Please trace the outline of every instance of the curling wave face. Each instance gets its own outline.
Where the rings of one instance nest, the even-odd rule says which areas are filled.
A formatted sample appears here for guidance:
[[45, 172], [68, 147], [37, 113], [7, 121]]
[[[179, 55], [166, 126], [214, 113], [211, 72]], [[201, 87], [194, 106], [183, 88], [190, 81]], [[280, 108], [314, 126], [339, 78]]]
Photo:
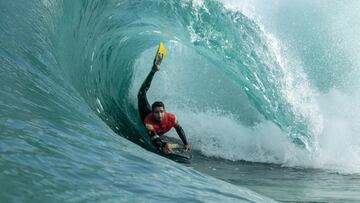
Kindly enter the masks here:
[[[318, 67], [326, 66], [326, 62], [315, 59], [322, 54], [321, 44], [314, 50], [315, 56], [309, 54], [298, 48], [306, 45], [291, 43], [293, 38], [314, 43], [319, 39], [309, 38], [305, 35], [295, 36], [267, 29], [271, 25], [265, 18], [274, 19], [271, 10], [290, 6], [280, 0], [270, 8], [261, 7], [261, 1], [251, 4], [245, 1], [241, 3], [230, 1], [184, 1], [134, 1], [75, 3], [63, 2], [66, 13], [58, 29], [63, 31], [55, 35], [56, 50], [61, 66], [86, 102], [115, 132], [146, 148], [149, 142], [138, 116], [136, 104], [137, 91], [150, 68], [156, 47], [159, 41], [164, 41], [170, 53], [163, 63], [161, 70], [154, 80], [149, 95], [150, 101], [163, 100], [168, 110], [177, 114], [195, 147], [204, 154], [227, 159], [274, 163], [292, 166], [331, 168], [338, 170], [353, 171], [356, 164], [349, 163], [347, 158], [340, 162], [330, 157], [336, 145], [324, 145], [334, 139], [340, 139], [341, 135], [329, 135], [329, 130], [335, 123], [329, 119], [330, 108], [338, 102], [330, 98], [331, 105], [324, 105], [322, 101], [328, 101], [329, 94], [343, 94], [336, 84], [340, 84], [344, 75], [340, 74], [338, 79], [331, 74], [319, 75]], [[346, 127], [353, 135], [355, 128], [354, 121], [343, 120], [350, 125]], [[300, 21], [294, 10], [294, 16], [287, 16], [294, 21]], [[335, 51], [332, 55], [346, 62], [342, 55], [337, 56]], [[350, 135], [346, 143], [352, 142], [354, 136]], [[354, 157], [354, 152], [347, 152], [347, 157]], [[301, 7], [308, 8], [309, 2], [304, 2]], [[279, 18], [279, 24], [289, 18]], [[357, 112], [354, 103], [351, 108]], [[346, 99], [345, 94], [338, 99]], [[246, 10], [249, 5], [255, 8]], [[315, 64], [308, 64], [312, 59]], [[293, 51], [288, 50], [295, 47]]]
[[[243, 201], [268, 202], [268, 199], [245, 188], [237, 187], [205, 175], [155, 155], [117, 135], [108, 126], [118, 128], [121, 135], [125, 137], [138, 130], [137, 123], [132, 123], [131, 114], [137, 115], [129, 101], [127, 96], [132, 76], [131, 65], [123, 66], [136, 61], [125, 60], [121, 57], [111, 57], [112, 50], [117, 49], [117, 54], [127, 53], [123, 46], [118, 46], [119, 41], [106, 39], [116, 30], [95, 28], [102, 25], [101, 12], [106, 16], [121, 6], [116, 2], [95, 1], [91, 3], [76, 1], [41, 1], [6, 2], [2, 1], [0, 16], [1, 37], [0, 60], [1, 65], [0, 114], [0, 168], [2, 172], [0, 176], [3, 187], [0, 191], [0, 202], [33, 201], [43, 202], [56, 201], [64, 202], [95, 201], [107, 202], [122, 201], [169, 201], [173, 202], [196, 201]], [[143, 50], [138, 48], [138, 52], [129, 51], [129, 57], [136, 58]], [[102, 37], [103, 32], [111, 32]], [[111, 123], [112, 117], [116, 123]], [[169, 191], [168, 188], [177, 188]]]
[[[163, 100], [168, 111], [176, 113], [195, 149], [208, 156], [236, 160], [273, 163], [292, 166], [330, 168], [339, 171], [358, 172], [359, 138], [353, 135], [358, 134], [358, 84], [355, 79], [358, 74], [358, 59], [355, 45], [349, 50], [344, 49], [354, 37], [348, 36], [345, 27], [340, 34], [335, 32], [344, 16], [334, 23], [332, 33], [322, 27], [315, 27], [315, 32], [325, 29], [326, 39], [320, 34], [313, 38], [312, 31], [308, 31], [308, 35], [296, 35], [287, 31], [285, 26], [276, 31], [268, 29], [276, 22], [292, 25], [290, 21], [301, 22], [295, 11], [293, 16], [271, 16], [272, 9], [293, 8], [280, 0], [271, 7], [261, 7], [261, 1], [254, 2], [252, 12], [247, 12], [248, 2], [239, 3], [228, 0], [223, 2], [203, 0], [162, 1], [158, 0], [140, 1], [44, 1], [32, 1], [9, 3], [1, 2], [1, 45], [0, 54], [2, 78], [1, 83], [1, 152], [0, 167], [4, 172], [2, 177], [13, 189], [2, 196], [6, 201], [15, 198], [26, 200], [41, 190], [43, 201], [54, 198], [60, 200], [77, 197], [73, 201], [94, 199], [114, 201], [120, 197], [131, 200], [147, 201], [149, 196], [138, 196], [139, 192], [149, 194], [155, 200], [184, 201], [188, 199], [230, 201], [242, 200], [265, 201], [261, 196], [179, 166], [154, 155], [118, 136], [114, 132], [146, 148], [149, 142], [138, 116], [136, 104], [136, 95], [141, 83], [150, 69], [158, 41], [164, 41], [170, 52], [153, 82], [149, 95], [150, 101]], [[336, 64], [326, 71], [328, 58], [320, 59], [327, 52]], [[306, 51], [302, 42], [307, 42], [314, 45], [314, 55]], [[333, 8], [318, 6], [325, 16], [331, 15]], [[336, 50], [325, 52], [335, 40], [339, 42]], [[164, 192], [169, 186], [178, 187], [178, 191]], [[307, 22], [315, 22], [318, 16], [311, 14]], [[342, 67], [345, 63], [351, 74], [344, 74]], [[192, 178], [192, 190], [188, 193], [189, 183], [186, 178]], [[36, 182], [35, 188], [28, 188], [27, 182]], [[300, 8], [308, 8], [310, 4], [305, 1]], [[155, 197], [153, 184], [157, 184]], [[181, 193], [186, 195], [176, 198]]]
[[[237, 121], [247, 128], [252, 128], [265, 120], [269, 120], [283, 132], [283, 136], [287, 137], [299, 147], [312, 150], [313, 137], [319, 130], [318, 123], [322, 121], [317, 116], [317, 106], [313, 101], [311, 88], [293, 81], [304, 81], [305, 85], [307, 79], [301, 71], [286, 68], [288, 62], [283, 59], [274, 39], [269, 36], [254, 22], [239, 12], [227, 11], [220, 3], [212, 1], [179, 1], [174, 2], [150, 1], [145, 3], [122, 1], [112, 5], [102, 4], [95, 2], [78, 6], [81, 12], [73, 12], [65, 22], [62, 29], [69, 29], [69, 21], [73, 21], [77, 28], [75, 32], [66, 32], [60, 39], [67, 44], [60, 44], [59, 53], [61, 63], [86, 101], [113, 129], [124, 132], [134, 142], [144, 138], [137, 136], [141, 131], [134, 100], [138, 86], [148, 71], [154, 54], [150, 49], [155, 47], [160, 40], [165, 41], [172, 53], [163, 65], [166, 76], [159, 79], [160, 83], [155, 83], [154, 92], [170, 105], [187, 107], [191, 111], [211, 111], [215, 109], [229, 115], [235, 115]], [[68, 10], [76, 10], [77, 6], [71, 5]], [[201, 80], [196, 80], [193, 75], [201, 76]], [[302, 102], [305, 96], [307, 103]]]

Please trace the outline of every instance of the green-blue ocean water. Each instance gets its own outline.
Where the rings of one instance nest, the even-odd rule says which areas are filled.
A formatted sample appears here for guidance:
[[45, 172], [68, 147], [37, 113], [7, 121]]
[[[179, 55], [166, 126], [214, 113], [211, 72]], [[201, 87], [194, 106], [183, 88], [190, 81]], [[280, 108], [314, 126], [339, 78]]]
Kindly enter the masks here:
[[[0, 0], [0, 71], [1, 75], [0, 104], [0, 202], [257, 202], [285, 201], [290, 202], [360, 202], [359, 178], [360, 164], [359, 112], [359, 44], [356, 40], [360, 25], [356, 20], [360, 6], [357, 2], [298, 1], [294, 3], [278, 0], [270, 4], [263, 1], [158, 0], [26, 1], [10, 1]], [[159, 41], [164, 42], [169, 52], [153, 81], [149, 95], [150, 101], [163, 100], [167, 110], [176, 114], [193, 147], [194, 159], [190, 164], [180, 164], [151, 153], [151, 146], [137, 113], [137, 91], [149, 70]]]

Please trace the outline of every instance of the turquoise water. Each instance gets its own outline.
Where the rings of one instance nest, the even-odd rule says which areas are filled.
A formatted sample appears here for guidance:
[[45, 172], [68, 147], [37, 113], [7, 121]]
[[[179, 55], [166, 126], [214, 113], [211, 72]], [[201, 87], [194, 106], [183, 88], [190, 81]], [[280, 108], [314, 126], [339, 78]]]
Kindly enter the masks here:
[[[118, 0], [98, 1], [0, 1], [0, 62], [1, 66], [0, 95], [0, 182], [0, 202], [186, 202], [356, 202], [360, 201], [359, 178], [360, 166], [359, 111], [359, 45], [356, 40], [360, 25], [356, 20], [360, 6], [356, 1], [350, 2], [337, 1], [333, 3], [304, 1], [292, 3], [278, 0], [269, 5], [261, 1], [218, 1], [198, 0], [162, 1], [158, 0], [136, 1]], [[170, 52], [154, 79], [149, 95], [150, 101], [163, 100], [168, 111], [175, 113], [182, 124], [194, 150], [194, 160], [189, 164], [179, 164], [148, 152], [151, 146], [138, 116], [136, 96], [139, 87], [149, 70], [159, 41], [163, 41]]]

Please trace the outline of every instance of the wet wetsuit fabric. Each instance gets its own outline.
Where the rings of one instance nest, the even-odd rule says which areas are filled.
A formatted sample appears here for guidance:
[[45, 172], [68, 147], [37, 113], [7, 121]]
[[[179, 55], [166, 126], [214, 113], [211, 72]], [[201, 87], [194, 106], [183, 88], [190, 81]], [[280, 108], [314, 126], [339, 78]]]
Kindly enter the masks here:
[[139, 91], [137, 96], [138, 98], [138, 108], [141, 119], [143, 121], [148, 114], [152, 112], [152, 110], [147, 98], [147, 96], [146, 94], [150, 87], [151, 83], [156, 71], [153, 68], [146, 78], [141, 87]]
[[[141, 119], [144, 123], [146, 126], [145, 119], [148, 115], [152, 115], [152, 110], [147, 98], [146, 94], [150, 87], [153, 78], [156, 72], [154, 66], [151, 71], [148, 75], [140, 88], [140, 89], [137, 96], [138, 98], [138, 108]], [[166, 143], [163, 142], [158, 135], [158, 132], [154, 131], [149, 131], [152, 141], [155, 147], [161, 150], [162, 150]], [[179, 136], [185, 145], [188, 145], [185, 134], [181, 126], [176, 122], [176, 118], [174, 114], [174, 122], [173, 126], [166, 124], [170, 126], [171, 126], [166, 132], [171, 129], [172, 126], [173, 128], [174, 127]], [[165, 132], [163, 128], [162, 130], [164, 131], [159, 131], [160, 135], [164, 134]], [[167, 126], [166, 129], [168, 128]]]

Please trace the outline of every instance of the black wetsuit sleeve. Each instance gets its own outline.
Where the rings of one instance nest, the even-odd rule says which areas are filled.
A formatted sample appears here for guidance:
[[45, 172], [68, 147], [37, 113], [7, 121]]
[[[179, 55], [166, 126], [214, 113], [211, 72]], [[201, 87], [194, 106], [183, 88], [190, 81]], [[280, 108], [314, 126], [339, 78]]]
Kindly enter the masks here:
[[151, 107], [148, 101], [147, 96], [146, 94], [149, 89], [154, 76], [156, 72], [156, 70], [154, 66], [151, 71], [148, 75], [145, 80], [142, 84], [140, 88], [137, 96], [138, 98], [138, 108], [141, 120], [144, 121], [145, 117], [151, 112]]
[[141, 87], [139, 93], [144, 94], [147, 92], [150, 87], [151, 83], [156, 72], [156, 71], [154, 67], [152, 69], [146, 78]]
[[188, 145], [187, 139], [186, 138], [185, 133], [183, 129], [179, 124], [176, 128], [175, 126], [175, 129], [177, 133], [181, 139], [184, 144], [184, 145]]

